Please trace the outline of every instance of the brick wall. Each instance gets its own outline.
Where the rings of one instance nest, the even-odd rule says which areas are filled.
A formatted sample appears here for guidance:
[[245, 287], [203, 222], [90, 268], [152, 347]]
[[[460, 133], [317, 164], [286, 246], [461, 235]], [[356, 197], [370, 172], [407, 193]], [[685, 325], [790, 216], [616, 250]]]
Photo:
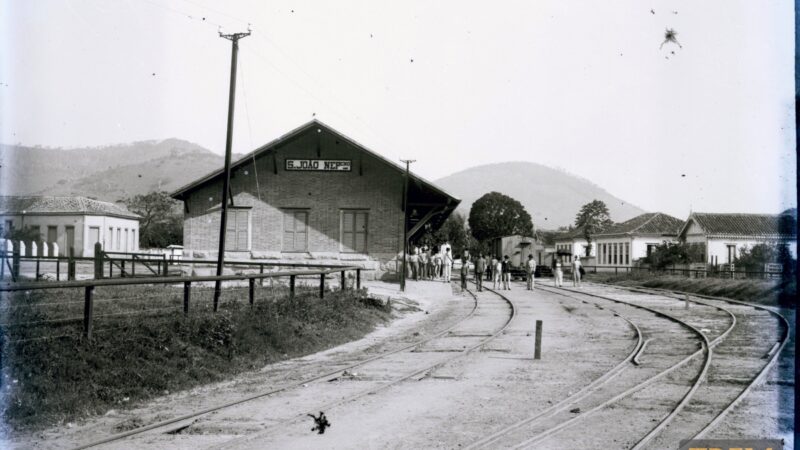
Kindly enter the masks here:
[[[378, 160], [325, 132], [317, 134], [315, 130], [280, 147], [273, 158], [273, 152], [267, 152], [256, 159], [254, 168], [253, 160], [232, 172], [231, 186], [236, 207], [249, 207], [249, 251], [232, 253], [231, 257], [265, 259], [300, 259], [362, 261], [366, 267], [374, 260], [373, 267], [384, 272], [394, 266], [390, 262], [398, 252], [402, 238], [402, 220], [401, 201], [403, 181], [401, 174]], [[185, 213], [184, 232], [184, 244], [188, 255], [216, 257], [220, 222], [221, 179], [211, 182], [187, 195], [188, 213]], [[367, 255], [341, 252], [340, 240], [341, 214], [343, 209], [362, 209], [368, 211]], [[285, 209], [308, 209], [308, 252], [298, 253], [282, 252], [283, 240], [283, 219]], [[343, 159], [352, 161], [352, 172], [304, 172], [284, 170], [286, 158], [295, 159]]]

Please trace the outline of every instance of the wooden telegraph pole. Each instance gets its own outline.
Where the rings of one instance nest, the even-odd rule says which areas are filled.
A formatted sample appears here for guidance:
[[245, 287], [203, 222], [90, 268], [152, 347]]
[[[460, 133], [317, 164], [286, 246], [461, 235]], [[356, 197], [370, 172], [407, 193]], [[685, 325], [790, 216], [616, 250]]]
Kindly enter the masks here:
[[[232, 41], [232, 47], [231, 72], [230, 78], [229, 101], [227, 124], [226, 150], [225, 155], [223, 182], [221, 201], [222, 206], [221, 215], [221, 221], [219, 239], [219, 249], [216, 275], [221, 276], [223, 272], [224, 260], [226, 227], [227, 225], [227, 207], [229, 200], [230, 169], [234, 112], [238, 43], [239, 39], [243, 38], [250, 35], [249, 27], [246, 33], [223, 34], [219, 32], [220, 37]], [[214, 293], [213, 308], [215, 312], [218, 310], [219, 299], [221, 292], [221, 281], [216, 280]]]
[[406, 169], [404, 181], [403, 200], [403, 204], [402, 202], [404, 216], [403, 227], [403, 244], [402, 249], [403, 255], [402, 259], [401, 282], [401, 291], [405, 292], [407, 263], [406, 261], [408, 248], [408, 238], [407, 234], [408, 228], [408, 195], [409, 167], [410, 163], [416, 162], [416, 160], [405, 160], [401, 159], [400, 161], [406, 163]]

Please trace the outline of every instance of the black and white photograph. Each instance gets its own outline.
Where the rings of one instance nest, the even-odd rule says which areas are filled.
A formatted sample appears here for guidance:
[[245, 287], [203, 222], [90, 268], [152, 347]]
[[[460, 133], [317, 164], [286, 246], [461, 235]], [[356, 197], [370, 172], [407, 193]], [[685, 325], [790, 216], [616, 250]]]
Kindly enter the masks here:
[[798, 47], [796, 2], [649, 0], [426, 1], [308, 0], [0, 0], [0, 449], [477, 449], [785, 450], [796, 448], [797, 205]]

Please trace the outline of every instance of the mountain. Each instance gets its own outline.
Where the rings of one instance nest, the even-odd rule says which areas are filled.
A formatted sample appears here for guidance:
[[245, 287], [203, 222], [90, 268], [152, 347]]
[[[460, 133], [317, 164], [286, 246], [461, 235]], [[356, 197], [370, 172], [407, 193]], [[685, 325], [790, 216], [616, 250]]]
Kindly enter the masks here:
[[178, 139], [168, 139], [160, 141], [145, 141], [101, 147], [65, 149], [0, 145], [0, 178], [4, 178], [2, 185], [5, 190], [4, 195], [80, 195], [108, 201], [116, 201], [129, 196], [146, 193], [155, 190], [171, 191], [223, 166], [223, 157], [196, 144]]
[[612, 195], [594, 183], [561, 170], [530, 162], [506, 162], [479, 166], [464, 170], [437, 180], [436, 184], [462, 200], [457, 210], [467, 217], [473, 202], [488, 192], [497, 191], [520, 201], [530, 214], [536, 228], [551, 229], [574, 224], [575, 216], [581, 207], [595, 199], [603, 201], [608, 207], [612, 220], [619, 222], [629, 219], [644, 212], [642, 209]]

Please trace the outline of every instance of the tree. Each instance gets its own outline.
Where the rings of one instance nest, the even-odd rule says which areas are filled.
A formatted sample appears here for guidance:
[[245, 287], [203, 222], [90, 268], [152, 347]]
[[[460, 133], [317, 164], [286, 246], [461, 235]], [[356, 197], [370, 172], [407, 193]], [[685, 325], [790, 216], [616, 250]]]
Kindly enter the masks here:
[[464, 248], [470, 248], [469, 238], [463, 215], [456, 213], [452, 213], [445, 221], [439, 229], [434, 232], [426, 231], [417, 242], [418, 245], [426, 245], [432, 248], [449, 241], [453, 251], [453, 255], [460, 255]]
[[533, 224], [530, 215], [519, 201], [498, 192], [491, 192], [484, 195], [473, 203], [469, 215], [468, 221], [472, 234], [478, 241], [483, 242], [494, 238], [513, 235], [533, 236]]
[[788, 274], [793, 272], [796, 266], [796, 262], [793, 258], [788, 246], [784, 244], [770, 243], [761, 243], [749, 247], [741, 248], [739, 256], [735, 259], [736, 269], [748, 271], [759, 272], [764, 270], [764, 265], [768, 263], [777, 263], [782, 265], [782, 270]]
[[579, 228], [583, 228], [583, 236], [587, 241], [586, 252], [586, 256], [589, 257], [591, 253], [592, 236], [602, 231], [613, 223], [610, 218], [608, 209], [605, 203], [599, 200], [594, 200], [582, 206], [576, 217], [575, 226]]
[[706, 247], [704, 243], [690, 243], [682, 242], [674, 243], [663, 241], [662, 244], [657, 245], [648, 256], [642, 261], [649, 264], [656, 269], [663, 269], [678, 264], [686, 264], [705, 261], [705, 257]]
[[172, 244], [182, 244], [183, 232], [183, 220], [179, 202], [171, 198], [165, 191], [155, 191], [147, 194], [134, 196], [123, 201], [129, 210], [141, 216], [139, 234], [140, 246], [144, 248], [162, 248]]

